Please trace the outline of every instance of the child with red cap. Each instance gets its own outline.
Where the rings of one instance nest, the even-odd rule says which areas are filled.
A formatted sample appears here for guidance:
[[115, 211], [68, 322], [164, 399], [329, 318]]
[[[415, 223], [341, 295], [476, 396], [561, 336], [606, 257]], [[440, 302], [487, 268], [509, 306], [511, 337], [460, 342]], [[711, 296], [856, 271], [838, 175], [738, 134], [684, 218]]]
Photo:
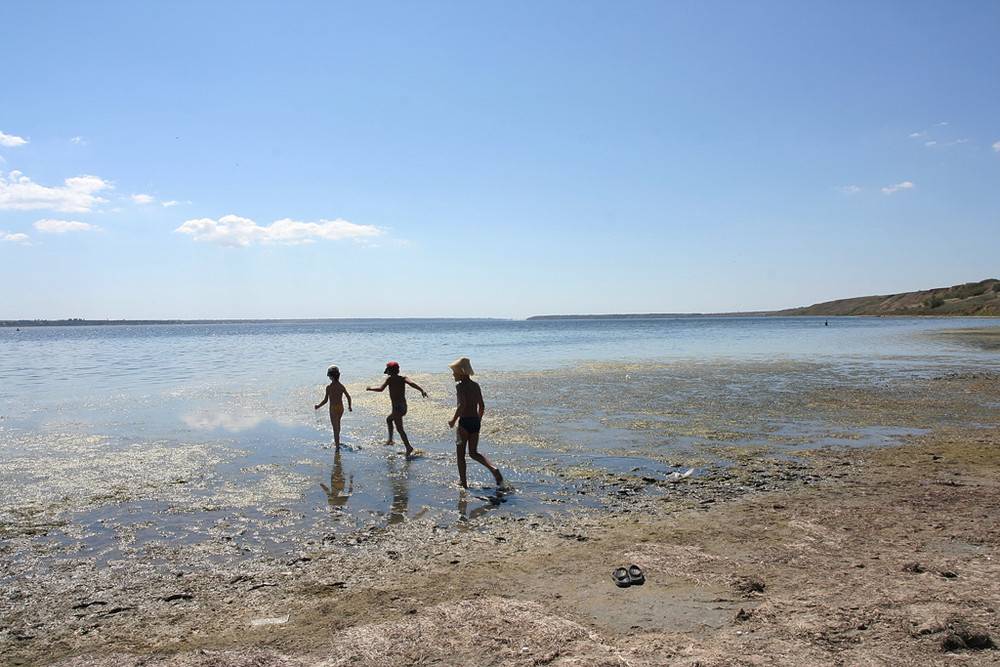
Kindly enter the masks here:
[[386, 419], [389, 437], [386, 444], [392, 444], [394, 435], [394, 424], [406, 448], [406, 455], [410, 456], [414, 451], [403, 428], [403, 417], [407, 412], [407, 404], [405, 396], [406, 384], [421, 392], [423, 397], [427, 398], [427, 392], [407, 377], [399, 375], [400, 369], [398, 362], [392, 361], [387, 364], [384, 373], [388, 376], [380, 387], [366, 387], [367, 391], [383, 392], [388, 386], [392, 410]]

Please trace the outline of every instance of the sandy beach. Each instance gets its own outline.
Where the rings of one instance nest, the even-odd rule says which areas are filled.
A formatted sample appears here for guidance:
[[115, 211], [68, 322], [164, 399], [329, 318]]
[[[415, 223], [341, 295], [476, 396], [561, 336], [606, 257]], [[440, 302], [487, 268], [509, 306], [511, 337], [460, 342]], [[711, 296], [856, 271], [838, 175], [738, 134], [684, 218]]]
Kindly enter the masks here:
[[[6, 585], [0, 651], [9, 665], [260, 665], [790, 665], [986, 665], [998, 662], [1000, 637], [1000, 409], [984, 420], [981, 409], [967, 426], [928, 427], [898, 447], [821, 449], [780, 456], [746, 454], [725, 475], [672, 483], [643, 479], [604, 513], [556, 523], [490, 512], [456, 531], [414, 521], [362, 534], [289, 560], [257, 559], [237, 569], [219, 567], [208, 558], [155, 554], [98, 569], [69, 560], [43, 578], [25, 578]], [[938, 378], [934, 401], [911, 401], [915, 425], [938, 413], [962, 414], [971, 392], [980, 404], [1000, 406], [1000, 378], [987, 374]], [[612, 570], [632, 563], [643, 569], [645, 583], [621, 589], [612, 579]], [[870, 413], [898, 409], [899, 397], [887, 392], [866, 402]], [[648, 484], [663, 484], [663, 494], [642, 494]]]

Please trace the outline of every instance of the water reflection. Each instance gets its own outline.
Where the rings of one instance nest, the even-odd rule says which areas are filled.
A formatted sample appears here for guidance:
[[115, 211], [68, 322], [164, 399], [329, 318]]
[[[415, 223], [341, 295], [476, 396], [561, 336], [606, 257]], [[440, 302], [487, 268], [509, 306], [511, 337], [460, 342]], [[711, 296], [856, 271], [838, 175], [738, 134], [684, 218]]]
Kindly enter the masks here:
[[[400, 523], [407, 519], [407, 515], [410, 499], [411, 475], [411, 459], [407, 457], [402, 459], [403, 463], [397, 466], [398, 457], [391, 456], [387, 461], [388, 477], [390, 481], [392, 490], [392, 500], [387, 524], [391, 525]], [[411, 518], [416, 519], [423, 515], [427, 511], [426, 508]]]
[[468, 528], [468, 524], [473, 522], [480, 518], [492, 510], [500, 507], [506, 500], [502, 491], [498, 489], [494, 495], [488, 496], [475, 496], [471, 499], [473, 501], [473, 506], [470, 510], [470, 499], [468, 493], [465, 489], [461, 489], [459, 495], [458, 501], [459, 525], [460, 530]]
[[259, 415], [233, 414], [224, 414], [186, 414], [181, 416], [182, 422], [190, 428], [197, 430], [223, 430], [233, 433], [240, 433], [255, 429], [260, 425], [263, 420]]
[[345, 478], [342, 462], [341, 451], [339, 447], [335, 450], [334, 459], [334, 464], [331, 472], [330, 483], [329, 487], [321, 482], [321, 486], [327, 495], [330, 507], [342, 507], [346, 505], [353, 492], [353, 473]]

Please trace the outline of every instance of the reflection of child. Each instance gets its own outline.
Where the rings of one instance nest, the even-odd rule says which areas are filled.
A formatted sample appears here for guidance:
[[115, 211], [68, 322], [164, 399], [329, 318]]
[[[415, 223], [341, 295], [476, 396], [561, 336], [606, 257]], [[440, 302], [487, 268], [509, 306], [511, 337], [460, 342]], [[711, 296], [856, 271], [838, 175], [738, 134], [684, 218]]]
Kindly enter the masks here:
[[456, 386], [457, 398], [457, 406], [453, 418], [447, 423], [453, 428], [458, 421], [457, 463], [461, 487], [468, 488], [466, 476], [466, 445], [472, 459], [486, 466], [492, 473], [498, 485], [503, 484], [503, 478], [499, 470], [484, 456], [478, 452], [478, 445], [481, 420], [485, 410], [484, 403], [480, 386], [469, 377], [474, 373], [469, 358], [463, 357], [449, 365], [453, 372], [454, 379], [458, 382]]
[[350, 475], [349, 480], [350, 484], [348, 488], [348, 481], [344, 474], [340, 449], [335, 450], [334, 459], [334, 465], [331, 472], [330, 485], [329, 487], [322, 483], [320, 484], [328, 497], [328, 501], [331, 506], [342, 506], [346, 505], [353, 491], [353, 474]]
[[345, 386], [339, 382], [340, 370], [336, 365], [329, 367], [327, 374], [331, 381], [326, 388], [323, 400], [314, 406], [317, 410], [329, 401], [329, 410], [336, 446], [340, 447], [341, 419], [344, 412], [343, 397], [347, 397], [348, 410], [352, 412], [351, 397]]
[[420, 391], [423, 397], [427, 397], [427, 392], [406, 377], [399, 375], [400, 369], [398, 363], [393, 361], [388, 363], [384, 372], [388, 376], [380, 387], [367, 387], [367, 391], [383, 392], [388, 386], [392, 410], [386, 419], [388, 431], [388, 444], [393, 443], [393, 426], [397, 429], [406, 448], [406, 455], [410, 456], [414, 451], [403, 428], [403, 418], [407, 413], [407, 404], [405, 396], [406, 384]]

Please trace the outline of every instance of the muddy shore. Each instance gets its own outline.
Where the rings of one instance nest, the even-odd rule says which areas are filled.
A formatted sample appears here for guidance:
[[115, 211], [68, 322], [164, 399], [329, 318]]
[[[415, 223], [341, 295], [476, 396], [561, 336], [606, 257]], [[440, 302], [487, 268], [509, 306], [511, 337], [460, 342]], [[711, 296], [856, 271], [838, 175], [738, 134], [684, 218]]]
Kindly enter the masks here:
[[[219, 565], [205, 554], [165, 552], [99, 567], [68, 559], [43, 577], [26, 577], [4, 584], [0, 631], [0, 654], [8, 665], [546, 665], [993, 665], [1000, 659], [1000, 378], [989, 375], [949, 379], [948, 405], [938, 401], [927, 409], [961, 413], [970, 392], [997, 409], [960, 428], [952, 423], [907, 437], [903, 447], [802, 450], [793, 457], [746, 456], [721, 475], [679, 482], [655, 495], [643, 493], [644, 479], [603, 512], [556, 523], [490, 512], [459, 531], [415, 521], [357, 535], [349, 542], [314, 545], [295, 559], [254, 559], [236, 569]], [[620, 589], [610, 577], [614, 568], [635, 563], [644, 570], [645, 584]], [[888, 396], [867, 406], [874, 414], [898, 399]]]

